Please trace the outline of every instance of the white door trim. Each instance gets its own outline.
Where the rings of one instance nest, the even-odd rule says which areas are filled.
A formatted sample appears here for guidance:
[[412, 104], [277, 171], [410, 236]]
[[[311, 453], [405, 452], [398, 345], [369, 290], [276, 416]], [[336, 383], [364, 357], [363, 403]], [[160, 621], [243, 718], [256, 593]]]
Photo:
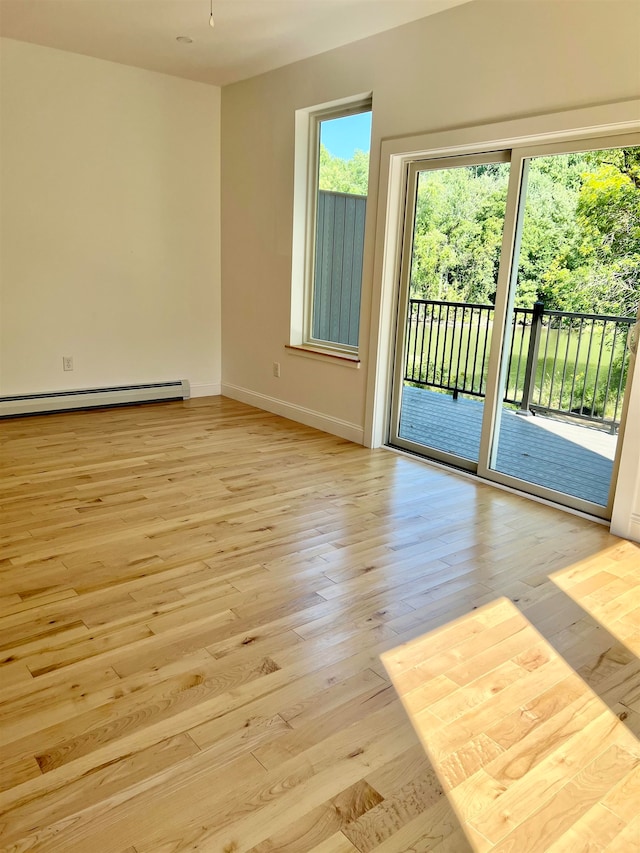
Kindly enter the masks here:
[[[378, 447], [386, 441], [389, 427], [389, 398], [393, 370], [395, 335], [395, 319], [403, 241], [408, 165], [412, 160], [454, 156], [566, 142], [578, 142], [583, 139], [623, 135], [640, 129], [640, 99], [520, 119], [481, 126], [460, 128], [382, 141], [381, 152], [375, 250], [364, 432], [365, 446]], [[630, 518], [640, 495], [640, 471], [636, 470], [633, 488], [619, 488], [613, 517], [617, 528], [622, 529], [620, 518]], [[640, 378], [631, 384], [630, 397], [640, 398]], [[640, 400], [629, 399], [630, 417], [640, 406]], [[633, 443], [632, 430], [627, 430], [625, 440]], [[623, 462], [628, 456], [623, 448]]]

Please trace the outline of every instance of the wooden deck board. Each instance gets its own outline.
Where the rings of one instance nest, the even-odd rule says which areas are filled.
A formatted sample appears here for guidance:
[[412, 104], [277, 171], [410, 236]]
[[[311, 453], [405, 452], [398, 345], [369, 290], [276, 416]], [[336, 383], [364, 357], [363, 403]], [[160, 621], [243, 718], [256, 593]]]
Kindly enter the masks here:
[[[546, 416], [524, 417], [505, 407], [503, 411], [496, 463], [497, 471], [605, 506], [607, 501], [617, 437], [591, 425], [559, 421]], [[456, 400], [450, 395], [408, 386], [404, 390], [399, 436], [407, 439], [473, 460], [478, 458], [483, 410], [483, 401], [460, 397]]]

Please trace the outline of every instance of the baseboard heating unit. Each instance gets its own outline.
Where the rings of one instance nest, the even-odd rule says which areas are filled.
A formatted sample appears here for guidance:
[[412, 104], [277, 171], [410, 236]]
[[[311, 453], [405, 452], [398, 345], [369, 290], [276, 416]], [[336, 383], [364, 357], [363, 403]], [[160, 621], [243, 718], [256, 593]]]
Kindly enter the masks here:
[[187, 380], [143, 384], [37, 393], [18, 395], [0, 396], [0, 418], [23, 415], [59, 412], [72, 410], [131, 405], [142, 403], [190, 399], [190, 386]]

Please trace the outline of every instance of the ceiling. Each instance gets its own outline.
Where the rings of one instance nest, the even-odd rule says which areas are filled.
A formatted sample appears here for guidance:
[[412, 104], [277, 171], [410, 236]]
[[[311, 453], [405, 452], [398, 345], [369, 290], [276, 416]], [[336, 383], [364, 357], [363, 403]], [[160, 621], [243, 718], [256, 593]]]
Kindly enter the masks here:
[[[215, 28], [209, 26], [210, 0], [0, 0], [0, 36], [38, 44], [216, 85], [226, 85], [467, 2], [472, 0], [213, 0]], [[192, 43], [176, 42], [178, 36], [190, 37]]]

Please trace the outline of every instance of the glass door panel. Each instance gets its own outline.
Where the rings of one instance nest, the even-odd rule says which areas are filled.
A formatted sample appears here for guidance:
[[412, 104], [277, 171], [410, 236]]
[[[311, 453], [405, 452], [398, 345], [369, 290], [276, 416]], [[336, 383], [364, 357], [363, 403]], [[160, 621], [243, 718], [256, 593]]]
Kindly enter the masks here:
[[629, 362], [628, 336], [636, 318], [640, 288], [640, 148], [613, 149], [534, 157], [526, 161], [522, 193], [526, 193], [518, 227], [507, 312], [498, 395], [499, 401], [488, 468], [495, 475], [526, 482], [545, 497], [560, 493], [562, 501], [589, 510], [611, 507], [610, 493]]
[[390, 440], [392, 444], [475, 471], [478, 463], [497, 280], [509, 178], [508, 155], [494, 154], [429, 162], [416, 162], [410, 167], [401, 282], [392, 420]]

